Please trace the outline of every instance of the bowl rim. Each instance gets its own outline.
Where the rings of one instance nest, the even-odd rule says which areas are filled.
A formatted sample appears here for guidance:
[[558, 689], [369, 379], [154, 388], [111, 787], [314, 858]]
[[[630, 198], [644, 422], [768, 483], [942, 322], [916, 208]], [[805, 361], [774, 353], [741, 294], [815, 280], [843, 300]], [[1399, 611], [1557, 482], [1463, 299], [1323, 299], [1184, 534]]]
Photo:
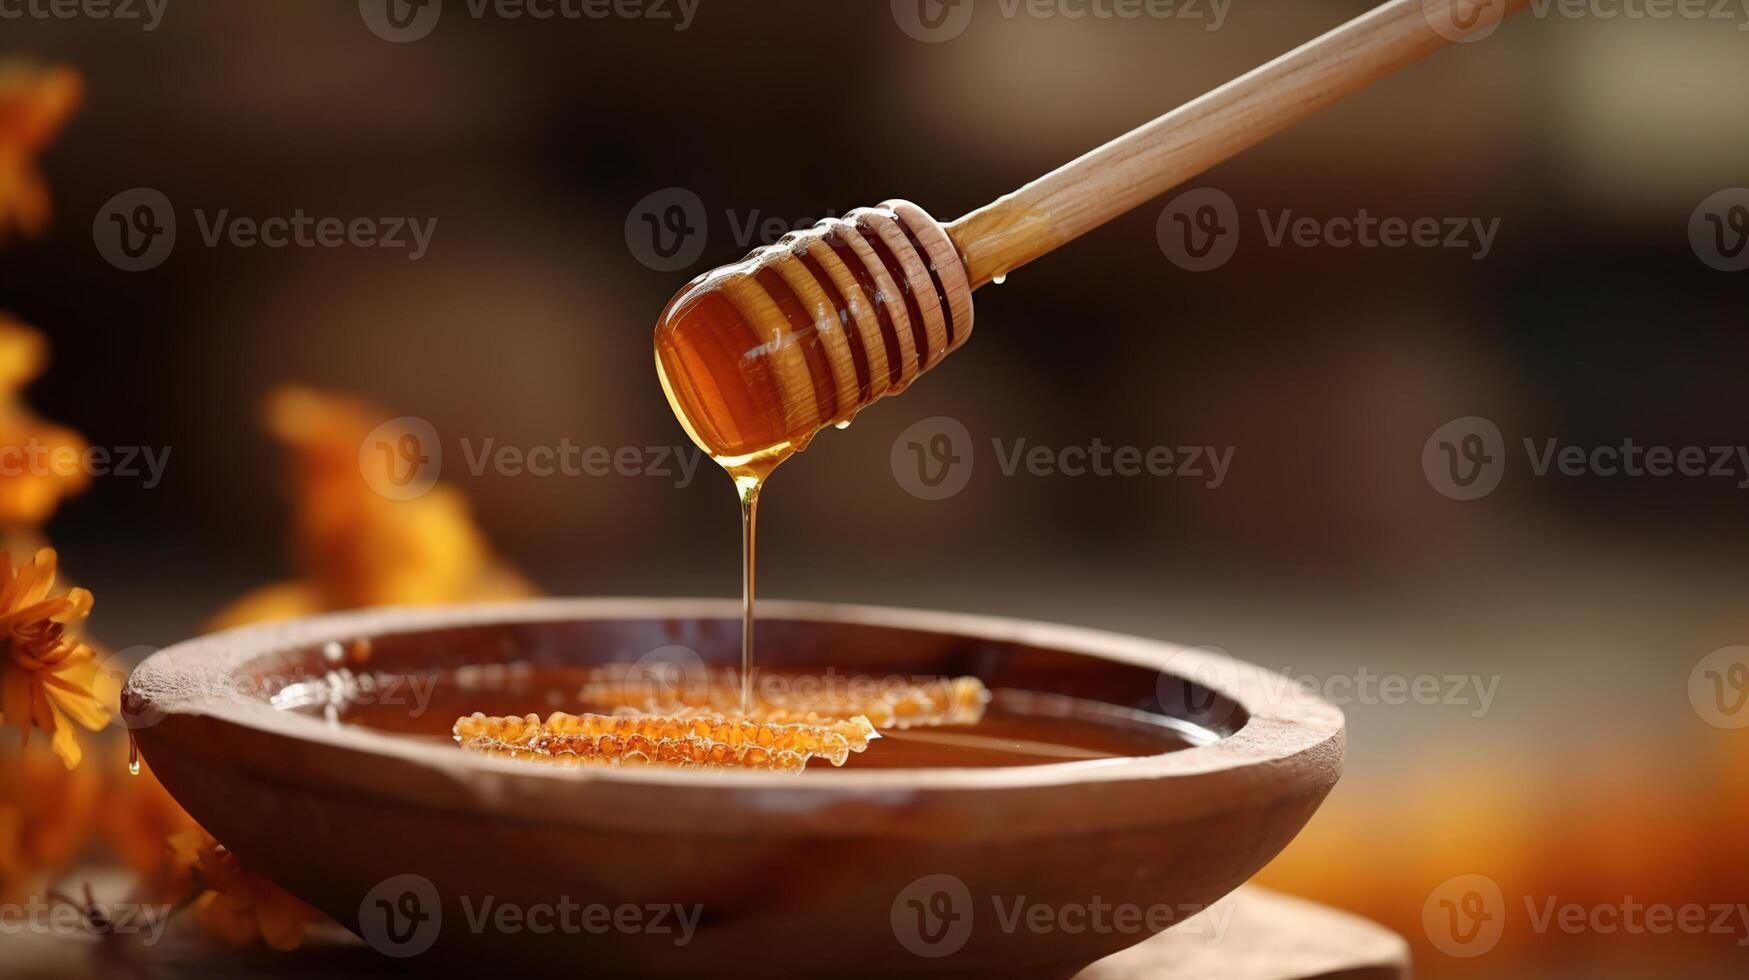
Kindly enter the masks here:
[[434, 607], [378, 607], [239, 627], [180, 642], [150, 655], [131, 672], [122, 699], [123, 726], [132, 729], [151, 727], [168, 716], [206, 717], [275, 737], [368, 754], [469, 777], [680, 785], [827, 793], [1020, 788], [1198, 776], [1221, 771], [1282, 764], [1307, 755], [1315, 767], [1339, 766], [1345, 741], [1343, 712], [1288, 678], [1214, 651], [1098, 629], [1003, 617], [802, 600], [760, 600], [760, 614], [766, 618], [922, 630], [976, 639], [1031, 645], [1141, 667], [1192, 680], [1236, 702], [1248, 715], [1241, 728], [1212, 742], [1150, 756], [986, 768], [810, 770], [805, 779], [789, 773], [631, 768], [572, 768], [532, 765], [356, 726], [335, 725], [319, 717], [275, 708], [262, 699], [240, 696], [228, 680], [238, 668], [265, 655], [362, 638], [474, 626], [595, 620], [739, 619], [738, 599], [585, 597], [537, 599]]

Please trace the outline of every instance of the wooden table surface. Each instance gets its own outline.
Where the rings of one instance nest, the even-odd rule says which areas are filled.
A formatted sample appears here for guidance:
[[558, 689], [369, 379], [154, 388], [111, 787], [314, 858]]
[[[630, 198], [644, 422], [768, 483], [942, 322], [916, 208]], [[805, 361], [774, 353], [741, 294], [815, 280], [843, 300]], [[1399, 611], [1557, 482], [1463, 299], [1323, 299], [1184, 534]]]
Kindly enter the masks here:
[[1409, 977], [1409, 950], [1404, 938], [1368, 920], [1311, 902], [1248, 885], [1171, 930], [1103, 960], [1082, 972], [1075, 980], [1307, 980], [1319, 978], [1350, 980], [1394, 980]]
[[[1082, 972], [1075, 980], [1367, 980], [1392, 980], [1409, 977], [1408, 946], [1402, 938], [1370, 921], [1320, 905], [1248, 885], [1171, 930], [1103, 960]], [[409, 962], [380, 957], [340, 928], [328, 924], [312, 933], [303, 948], [281, 955], [262, 950], [243, 952], [218, 950], [186, 935], [169, 934], [161, 945], [149, 949], [130, 967], [106, 963], [87, 939], [24, 936], [9, 944], [2, 973], [19, 980], [97, 978], [104, 980], [165, 980], [187, 977], [259, 978], [263, 980], [378, 980], [407, 976], [445, 976], [457, 971], [443, 963]]]

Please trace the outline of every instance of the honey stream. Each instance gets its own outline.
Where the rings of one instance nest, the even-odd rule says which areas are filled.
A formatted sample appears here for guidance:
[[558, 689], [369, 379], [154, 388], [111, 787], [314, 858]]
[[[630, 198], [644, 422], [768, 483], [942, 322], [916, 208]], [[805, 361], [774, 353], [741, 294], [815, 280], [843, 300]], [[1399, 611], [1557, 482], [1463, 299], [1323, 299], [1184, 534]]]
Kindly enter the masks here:
[[759, 500], [765, 481], [776, 467], [793, 452], [786, 443], [782, 449], [740, 458], [714, 458], [733, 478], [740, 504], [742, 553], [742, 651], [740, 684], [742, 713], [751, 715], [754, 707], [754, 641], [757, 565], [757, 525]]

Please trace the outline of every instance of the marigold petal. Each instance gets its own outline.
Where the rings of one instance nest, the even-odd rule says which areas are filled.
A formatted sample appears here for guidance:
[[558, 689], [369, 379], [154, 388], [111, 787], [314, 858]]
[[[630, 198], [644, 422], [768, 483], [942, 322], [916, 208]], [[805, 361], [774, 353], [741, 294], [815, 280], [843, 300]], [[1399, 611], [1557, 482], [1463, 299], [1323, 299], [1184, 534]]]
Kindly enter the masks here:
[[22, 568], [18, 577], [19, 591], [15, 599], [15, 605], [25, 605], [34, 604], [42, 600], [53, 586], [57, 561], [57, 555], [54, 549], [46, 547], [37, 552], [33, 563]]
[[193, 907], [197, 919], [205, 931], [230, 945], [237, 946], [247, 945], [256, 938], [257, 930], [252, 914], [229, 896], [216, 891], [208, 890], [200, 896]]
[[50, 673], [43, 677], [46, 693], [53, 705], [67, 716], [89, 730], [98, 732], [109, 723], [110, 715], [104, 706], [93, 694], [56, 674]]
[[190, 871], [199, 863], [201, 852], [209, 839], [204, 831], [197, 827], [192, 827], [169, 835], [166, 839], [166, 843], [172, 854], [172, 866], [180, 871]]
[[[66, 597], [58, 597], [46, 599], [39, 597], [23, 603], [0, 615], [0, 629], [10, 629], [18, 624], [33, 625], [43, 622], [56, 622], [59, 615], [67, 604]], [[0, 600], [0, 606], [8, 605]]]
[[302, 942], [308, 917], [301, 902], [264, 879], [259, 879], [253, 883], [256, 918], [263, 940], [273, 949], [283, 951], [295, 950]]
[[52, 706], [43, 687], [37, 680], [36, 675], [31, 675], [26, 688], [30, 701], [30, 717], [35, 726], [52, 735], [54, 734], [56, 721]]
[[21, 746], [27, 742], [31, 723], [30, 693], [32, 674], [13, 665], [0, 663], [0, 720], [8, 719], [21, 730]]
[[94, 596], [87, 588], [75, 587], [61, 598], [66, 605], [51, 617], [57, 622], [70, 623], [87, 617], [94, 604]]
[[82, 759], [82, 751], [74, 734], [74, 728], [58, 718], [51, 729], [51, 748], [56, 755], [61, 758], [66, 768], [70, 770], [76, 768]]

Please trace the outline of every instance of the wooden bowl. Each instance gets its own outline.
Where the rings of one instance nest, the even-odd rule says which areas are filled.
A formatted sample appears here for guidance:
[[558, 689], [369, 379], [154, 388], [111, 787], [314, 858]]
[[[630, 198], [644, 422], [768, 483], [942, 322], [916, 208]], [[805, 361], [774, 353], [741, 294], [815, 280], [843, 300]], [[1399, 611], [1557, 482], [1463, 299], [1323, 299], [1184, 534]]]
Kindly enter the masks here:
[[1043, 692], [1146, 713], [1207, 736], [1196, 747], [1139, 757], [994, 768], [813, 770], [797, 775], [652, 769], [566, 769], [468, 754], [452, 745], [339, 723], [317, 711], [285, 709], [287, 691], [321, 691], [338, 666], [393, 675], [518, 663], [542, 665], [629, 661], [668, 645], [683, 645], [714, 665], [739, 661], [739, 609], [733, 602], [588, 598], [440, 609], [372, 610], [234, 630], [183, 643], [153, 655], [130, 678], [122, 708], [144, 758], [176, 799], [250, 868], [278, 882], [391, 956], [416, 956], [419, 968], [466, 959], [632, 977], [984, 975], [1065, 976], [1211, 903], [1247, 880], [1299, 831], [1339, 777], [1344, 745], [1341, 712], [1275, 677], [1217, 654], [1098, 631], [1004, 619], [794, 602], [762, 603], [758, 642], [762, 667], [828, 666], [843, 674], [976, 674], [993, 689]]

